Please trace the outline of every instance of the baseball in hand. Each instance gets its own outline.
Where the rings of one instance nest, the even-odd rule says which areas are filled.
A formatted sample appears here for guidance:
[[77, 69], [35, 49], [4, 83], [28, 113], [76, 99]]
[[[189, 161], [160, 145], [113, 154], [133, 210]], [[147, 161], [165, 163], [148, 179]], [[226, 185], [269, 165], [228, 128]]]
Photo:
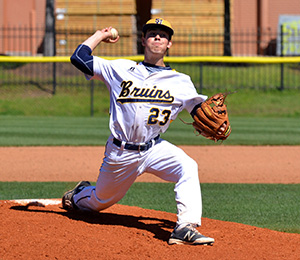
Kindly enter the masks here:
[[110, 31], [112, 35], [111, 39], [114, 40], [118, 37], [118, 31], [114, 28], [113, 27]]

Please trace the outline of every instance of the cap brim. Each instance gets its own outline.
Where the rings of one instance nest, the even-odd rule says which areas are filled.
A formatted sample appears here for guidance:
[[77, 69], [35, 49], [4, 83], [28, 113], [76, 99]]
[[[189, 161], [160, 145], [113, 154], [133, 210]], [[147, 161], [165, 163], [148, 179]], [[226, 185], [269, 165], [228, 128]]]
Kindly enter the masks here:
[[146, 34], [146, 32], [150, 29], [158, 28], [163, 30], [167, 32], [168, 32], [168, 33], [171, 37], [174, 33], [174, 31], [170, 28], [164, 25], [160, 24], [147, 24], [143, 26], [143, 33]]

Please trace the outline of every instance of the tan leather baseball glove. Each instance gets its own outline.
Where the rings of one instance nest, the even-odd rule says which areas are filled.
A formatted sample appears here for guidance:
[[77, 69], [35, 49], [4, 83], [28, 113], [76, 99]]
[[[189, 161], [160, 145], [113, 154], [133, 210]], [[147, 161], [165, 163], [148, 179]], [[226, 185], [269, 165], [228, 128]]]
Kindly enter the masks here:
[[231, 132], [231, 126], [229, 122], [227, 108], [226, 104], [224, 102], [228, 94], [218, 93], [209, 98], [205, 101], [196, 106], [191, 113], [194, 120], [192, 124], [194, 128], [197, 132], [203, 136], [208, 139], [214, 140], [216, 142], [219, 140], [223, 140], [227, 139]]

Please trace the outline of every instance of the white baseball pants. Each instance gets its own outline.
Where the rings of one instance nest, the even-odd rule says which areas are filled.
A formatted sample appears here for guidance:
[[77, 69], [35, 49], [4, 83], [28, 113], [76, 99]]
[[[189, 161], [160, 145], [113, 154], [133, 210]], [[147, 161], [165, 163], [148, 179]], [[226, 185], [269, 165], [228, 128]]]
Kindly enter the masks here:
[[156, 144], [146, 151], [140, 151], [125, 150], [122, 145], [120, 148], [113, 144], [113, 138], [111, 135], [107, 142], [105, 154], [96, 185], [84, 188], [82, 191], [74, 196], [74, 202], [80, 209], [85, 210], [100, 211], [111, 206], [121, 200], [138, 176], [145, 172], [151, 173], [166, 181], [175, 182], [174, 192], [177, 205], [177, 225], [185, 223], [193, 223], [201, 226], [202, 202], [200, 186], [198, 175], [198, 166], [196, 162], [186, 154], [183, 150], [163, 139], [159, 139]]

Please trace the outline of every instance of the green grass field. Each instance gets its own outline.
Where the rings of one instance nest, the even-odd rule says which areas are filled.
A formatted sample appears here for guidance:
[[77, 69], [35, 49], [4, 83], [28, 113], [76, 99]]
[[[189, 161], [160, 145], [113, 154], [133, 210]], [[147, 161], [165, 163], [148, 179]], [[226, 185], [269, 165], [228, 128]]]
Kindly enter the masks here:
[[[0, 116], [0, 146], [35, 146], [74, 145], [105, 145], [106, 140], [110, 133], [108, 127], [108, 116], [102, 117], [50, 117], [18, 116]], [[300, 127], [299, 118], [293, 117], [263, 118], [265, 117], [248, 117], [232, 116], [230, 119], [233, 129], [231, 135], [223, 144], [226, 145], [300, 145]], [[213, 142], [195, 134], [192, 126], [184, 124], [178, 117], [171, 125], [167, 132], [161, 136], [177, 145], [217, 145]], [[187, 121], [192, 122], [191, 117], [185, 114], [180, 117]]]
[[[25, 87], [21, 86], [12, 87], [4, 86], [0, 88], [0, 115], [27, 116], [48, 116], [79, 117], [88, 117], [91, 113], [91, 97], [89, 88], [58, 88], [56, 94], [52, 95], [30, 85]], [[280, 117], [291, 117], [300, 118], [300, 90], [289, 90], [281, 91], [277, 90], [259, 91], [251, 89], [239, 89], [236, 93], [229, 95], [226, 99], [230, 116], [253, 117], [271, 117], [275, 118]], [[109, 91], [104, 87], [98, 87], [94, 89], [93, 102], [93, 111], [95, 117], [107, 117], [109, 110]], [[204, 95], [211, 96], [217, 92], [213, 89], [204, 90]]]
[[[0, 96], [0, 146], [79, 145], [104, 145], [109, 134], [108, 125], [108, 97], [106, 92], [102, 93], [96, 91], [95, 100], [95, 116], [90, 118], [89, 93], [79, 90], [74, 93], [59, 93], [51, 98], [45, 97], [14, 95], [7, 92]], [[287, 185], [277, 184], [212, 184], [202, 183], [203, 201], [203, 217], [237, 222], [287, 232], [300, 233], [300, 207], [300, 184]], [[231, 136], [221, 145], [300, 145], [300, 92], [296, 90], [292, 91], [264, 91], [242, 90], [237, 93], [229, 96], [227, 101], [233, 130]], [[173, 189], [173, 184], [165, 183], [135, 183], [120, 203], [176, 213]], [[61, 197], [64, 191], [73, 187], [75, 183], [60, 183], [56, 182], [40, 183], [0, 182], [0, 199], [43, 198], [54, 198]], [[191, 126], [183, 124], [178, 118], [171, 125], [169, 129], [162, 137], [178, 145], [219, 145], [194, 134]], [[183, 112], [180, 116], [186, 121], [191, 122], [190, 116]]]

